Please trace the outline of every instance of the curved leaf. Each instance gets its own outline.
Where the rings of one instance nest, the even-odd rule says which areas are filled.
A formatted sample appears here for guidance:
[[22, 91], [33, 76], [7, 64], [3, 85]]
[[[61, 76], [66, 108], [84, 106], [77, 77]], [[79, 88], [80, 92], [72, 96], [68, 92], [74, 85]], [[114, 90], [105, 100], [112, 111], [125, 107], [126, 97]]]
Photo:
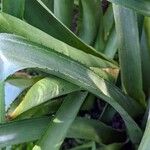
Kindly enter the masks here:
[[45, 102], [56, 97], [57, 97], [76, 91], [81, 90], [81, 88], [62, 79], [56, 77], [50, 76], [52, 77], [44, 78], [35, 83], [29, 90], [21, 102], [15, 110], [10, 114], [8, 115], [12, 118], [16, 118], [19, 115], [28, 110]]
[[[18, 19], [6, 14], [2, 13], [0, 13], [0, 31], [3, 32], [13, 33], [19, 35], [20, 35], [36, 43], [41, 44], [56, 51], [66, 55], [89, 67], [108, 68], [118, 68], [115, 64], [100, 58], [94, 56], [89, 54], [87, 54], [64, 43], [55, 39], [47, 34], [28, 24]], [[106, 73], [101, 70], [99, 71], [104, 73]], [[107, 77], [109, 75], [105, 75], [107, 79]]]
[[6, 110], [12, 102], [19, 96], [19, 94], [29, 87], [36, 83], [37, 81], [41, 79], [41, 77], [26, 78], [24, 77], [12, 77], [8, 79], [7, 80], [5, 84], [5, 96]]
[[[6, 123], [0, 125], [0, 147], [3, 147], [11, 145], [16, 144], [27, 142], [34, 141], [41, 138], [42, 135], [45, 131], [48, 126], [49, 120], [52, 118], [46, 117], [38, 118], [23, 120]], [[102, 142], [106, 144], [109, 144], [113, 142], [122, 141], [125, 139], [124, 132], [120, 132], [110, 127], [99, 121], [83, 118], [76, 118], [75, 120], [68, 131], [67, 136], [67, 137], [71, 138], [75, 138], [91, 140], [101, 143]]]
[[11, 74], [19, 70], [26, 68], [38, 68], [48, 73], [55, 75], [84, 88], [86, 90], [96, 95], [111, 105], [121, 116], [125, 122], [130, 137], [133, 143], [139, 143], [142, 135], [142, 131], [135, 122], [130, 116], [129, 114], [134, 116], [142, 112], [141, 107], [139, 107], [135, 101], [130, 98], [126, 96], [116, 87], [103, 79], [91, 70], [85, 66], [65, 56], [50, 50], [41, 47], [29, 42], [24, 39], [13, 35], [1, 34], [0, 37], [0, 51], [1, 61], [3, 65], [0, 68], [0, 80], [4, 80]]
[[48, 8], [43, 4], [41, 0], [26, 0], [25, 15], [25, 20], [29, 23], [45, 32], [54, 37], [57, 39], [58, 39], [69, 45], [81, 50], [85, 52], [102, 58], [106, 59], [106, 58], [103, 54], [99, 53], [91, 47], [87, 45], [83, 42], [72, 32], [60, 22]]
[[[19, 120], [31, 118], [35, 118], [44, 116], [49, 114], [53, 114], [56, 113], [56, 112], [61, 105], [63, 101], [65, 96], [63, 97], [57, 98], [46, 102], [41, 104], [41, 105], [36, 106], [33, 108], [29, 109], [29, 110], [24, 112], [17, 117], [16, 116], [15, 120]], [[9, 116], [7, 117], [11, 119]]]

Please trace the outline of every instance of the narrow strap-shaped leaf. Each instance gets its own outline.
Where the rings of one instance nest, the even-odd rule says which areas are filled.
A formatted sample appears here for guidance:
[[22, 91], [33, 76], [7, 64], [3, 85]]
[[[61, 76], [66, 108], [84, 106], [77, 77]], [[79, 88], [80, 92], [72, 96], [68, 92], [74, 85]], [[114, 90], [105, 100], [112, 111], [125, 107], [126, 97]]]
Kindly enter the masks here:
[[114, 58], [114, 57], [116, 53], [118, 48], [118, 44], [116, 31], [115, 26], [111, 31], [110, 36], [109, 34], [108, 40], [105, 47], [104, 54], [110, 58]]
[[68, 95], [65, 99], [61, 106], [58, 110], [55, 116], [50, 122], [48, 126], [48, 128], [42, 137], [37, 144], [37, 145], [34, 146], [33, 150], [39, 150], [37, 149], [46, 150], [59, 150], [59, 149], [65, 138], [68, 130], [73, 122], [81, 106], [87, 95], [87, 92], [82, 92], [78, 91], [80, 92], [75, 92]]
[[54, 12], [54, 0], [42, 0], [43, 3], [53, 12]]
[[81, 90], [81, 88], [62, 79], [60, 79], [56, 77], [50, 76], [52, 77], [44, 78], [42, 79], [37, 82], [32, 86], [23, 99], [16, 109], [12, 112], [13, 113], [8, 115], [12, 118], [18, 117], [17, 116], [26, 111], [47, 101], [53, 98], [60, 96], [76, 91]]
[[[19, 120], [33, 118], [41, 117], [46, 115], [56, 113], [59, 108], [61, 105], [63, 101], [65, 96], [62, 97], [58, 98], [57, 98], [46, 102], [41, 104], [42, 105], [35, 106], [35, 107], [28, 110], [24, 112], [17, 117], [16, 116], [15, 120]], [[8, 112], [8, 114], [12, 114], [10, 113]], [[11, 119], [9, 116], [7, 117]]]
[[145, 17], [145, 22], [144, 22], [146, 37], [147, 35], [147, 41], [149, 49], [150, 49], [150, 17]]
[[[51, 118], [47, 117], [43, 117], [41, 118], [29, 119], [25, 120], [9, 122], [10, 123], [5, 123], [0, 125], [0, 147], [3, 147], [11, 145], [16, 144], [27, 142], [34, 141], [41, 138], [42, 135], [45, 131]], [[73, 138], [77, 138], [91, 140], [101, 143], [102, 142], [106, 144], [108, 143], [108, 144], [113, 142], [122, 141], [125, 139], [124, 133], [111, 128], [103, 123], [102, 122], [90, 119], [82, 118], [76, 118], [75, 120], [68, 131], [67, 136], [68, 137]]]
[[91, 47], [87, 45], [83, 42], [72, 32], [58, 20], [57, 19], [47, 7], [43, 4], [41, 0], [26, 0], [25, 15], [25, 20], [29, 23], [45, 32], [54, 37], [74, 47], [86, 52], [100, 57], [105, 58], [105, 56], [99, 53]]
[[120, 6], [114, 4], [113, 7], [116, 25], [116, 29], [117, 33], [119, 50], [119, 58], [121, 70], [122, 82], [123, 87], [126, 93], [132, 97], [140, 103], [145, 107], [146, 103], [145, 104], [145, 99], [144, 94], [142, 88], [142, 80], [141, 61], [140, 47], [139, 40], [139, 36], [137, 20], [137, 16], [135, 12], [133, 10]]
[[142, 135], [142, 131], [141, 130], [136, 123], [130, 116], [130, 115], [134, 116], [142, 112], [143, 112], [142, 108], [132, 99], [123, 94], [119, 89], [107, 81], [104, 80], [91, 70], [85, 66], [65, 56], [60, 54], [53, 51], [48, 50], [39, 46], [38, 47], [34, 44], [20, 37], [12, 35], [5, 34], [1, 34], [0, 39], [0, 52], [2, 56], [1, 58], [3, 62], [3, 66], [0, 66], [0, 80], [4, 80], [11, 74], [19, 70], [26, 68], [38, 68], [48, 73], [55, 75], [84, 88], [85, 89], [94, 94], [108, 103], [119, 113], [125, 122], [126, 126], [128, 130], [128, 133], [133, 143], [139, 143]]
[[139, 13], [140, 13], [146, 16], [150, 16], [150, 4], [149, 0], [107, 0], [118, 5], [120, 5], [133, 9]]
[[5, 102], [4, 89], [4, 82], [2, 81], [0, 81], [0, 123], [6, 122], [5, 121]]
[[70, 30], [72, 21], [73, 13], [73, 8], [74, 0], [54, 0], [54, 15], [64, 24], [65, 24]]
[[[45, 77], [43, 76], [44, 77], [40, 76], [36, 76], [34, 77], [33, 75], [33, 77], [27, 74], [27, 73], [23, 73], [17, 72], [16, 73], [8, 78], [7, 79], [6, 81], [8, 81], [6, 82], [14, 86], [25, 89], [26, 88], [30, 87], [31, 86], [39, 80]], [[25, 76], [23, 75], [25, 74]]]
[[139, 32], [139, 39], [141, 39], [143, 29], [144, 21], [144, 16], [140, 14], [137, 13], [137, 19]]
[[92, 45], [93, 44], [96, 37], [96, 34], [98, 30], [99, 20], [100, 20], [99, 18], [100, 3], [98, 3], [94, 0], [81, 0], [81, 6], [80, 8], [82, 9], [80, 13], [82, 13], [82, 22], [81, 27], [79, 31], [79, 37], [86, 43], [90, 45]]
[[[17, 34], [23, 36], [32, 41], [50, 48], [66, 55], [86, 65], [92, 69], [100, 74], [106, 79], [112, 79], [112, 76], [107, 73], [100, 68], [112, 68], [117, 69], [118, 67], [114, 64], [109, 62], [102, 59], [89, 54], [87, 54], [64, 43], [63, 43], [41, 31], [34, 27], [29, 25], [22, 21], [9, 15], [4, 14], [6, 15], [4, 19], [3, 16], [0, 15], [0, 17], [3, 17], [0, 19], [1, 25], [1, 29], [0, 27], [1, 32], [9, 32]], [[78, 50], [78, 54], [76, 51]], [[7, 20], [5, 19], [6, 17], [7, 19]], [[97, 69], [98, 66], [98, 71]], [[19, 23], [19, 27], [18, 25]], [[17, 29], [16, 27], [17, 25]], [[94, 68], [95, 67], [97, 68]], [[115, 77], [116, 79], [116, 76]]]
[[14, 16], [22, 19], [24, 14], [24, 8], [25, 0], [2, 0], [2, 11], [6, 13], [10, 14]]
[[116, 113], [116, 109], [115, 111], [110, 105], [106, 104], [104, 108], [102, 114], [101, 112], [100, 120], [105, 123], [110, 124], [113, 118]]
[[[18, 70], [28, 67], [32, 67], [38, 66], [42, 69], [46, 71], [46, 69], [43, 69], [48, 65], [44, 63], [46, 62], [49, 64], [53, 63], [56, 65], [50, 65], [47, 69], [53, 68], [54, 71], [60, 70], [57, 72], [64, 73], [69, 71], [69, 73], [68, 77], [71, 78], [79, 76], [79, 73], [86, 71], [85, 75], [83, 77], [83, 75], [78, 79], [85, 78], [82, 82], [88, 80], [86, 84], [86, 81], [84, 84], [89, 85], [88, 88], [90, 85], [94, 85], [94, 87], [97, 87], [97, 85], [93, 84], [95, 78], [96, 81], [98, 77], [100, 79], [101, 79], [101, 83], [105, 84], [109, 91], [107, 93], [106, 88], [100, 87], [100, 89], [104, 89], [101, 91], [105, 91], [104, 93], [109, 96], [110, 95], [115, 98], [115, 100], [119, 102], [123, 107], [124, 105], [128, 111], [133, 113], [134, 115], [134, 111], [132, 108], [133, 106], [139, 110], [138, 105], [133, 100], [126, 96], [124, 96], [122, 92], [116, 87], [109, 82], [97, 76], [97, 75], [88, 68], [81, 64], [73, 60], [50, 49], [44, 48], [39, 45], [35, 45], [34, 43], [28, 41], [23, 38], [16, 36], [8, 34], [2, 34], [0, 35], [1, 49], [1, 55], [2, 55], [1, 59], [3, 63], [3, 66], [1, 66], [1, 80], [4, 79], [4, 80], [11, 74], [12, 74]], [[11, 63], [12, 58], [15, 57], [15, 53], [16, 54], [17, 58], [22, 58], [22, 61], [16, 61], [19, 59], [14, 59]], [[9, 55], [9, 51], [11, 51], [12, 49], [13, 51], [12, 55]], [[56, 57], [55, 61], [53, 61], [52, 56]], [[123, 97], [120, 99], [118, 96], [118, 94]], [[8, 69], [8, 65], [12, 65], [12, 69], [10, 66]], [[21, 50], [22, 53], [16, 53]], [[30, 57], [26, 57], [30, 54], [28, 53], [31, 53]], [[93, 75], [97, 77], [92, 79]], [[45, 59], [42, 59], [44, 55], [45, 57], [46, 55]], [[67, 63], [65, 62], [71, 62], [66, 65]], [[48, 59], [49, 57], [49, 61], [45, 61]], [[55, 73], [52, 70], [51, 73]], [[117, 89], [112, 91], [111, 89]], [[57, 60], [57, 58], [62, 58], [60, 59]], [[135, 110], [136, 114], [138, 111]], [[74, 66], [72, 67], [68, 68], [70, 67], [68, 66]], [[85, 70], [89, 70], [88, 72]], [[77, 85], [79, 85], [80, 81]], [[34, 54], [35, 51], [36, 54]], [[34, 55], [32, 55], [33, 52]], [[57, 64], [54, 63], [57, 62]], [[126, 101], [126, 103], [123, 102]], [[21, 54], [23, 53], [24, 55]], [[3, 61], [6, 60], [8, 61]], [[29, 63], [24, 63], [27, 62]], [[43, 66], [46, 65], [45, 67]], [[65, 67], [66, 69], [63, 68]], [[75, 83], [76, 84], [77, 80]], [[115, 93], [117, 94], [112, 94]], [[127, 105], [130, 104], [129, 106]]]
[[109, 4], [109, 5], [104, 15], [103, 16], [104, 31], [104, 36], [105, 42], [108, 38], [108, 36], [109, 36], [114, 24], [114, 16], [113, 11], [112, 4]]
[[8, 79], [7, 80], [5, 84], [5, 96], [6, 110], [9, 106], [19, 95], [20, 94], [26, 89], [33, 85], [34, 84], [43, 77], [35, 77], [31, 78], [23, 77], [11, 77]]
[[144, 30], [142, 34], [141, 43], [142, 64], [143, 77], [144, 89], [147, 93], [150, 87], [150, 81], [149, 77], [150, 69], [148, 66], [150, 66], [150, 17], [145, 17], [144, 24]]
[[[16, 116], [15, 120], [26, 119], [33, 117], [39, 117], [44, 116], [48, 114], [52, 114], [57, 112], [58, 108], [59, 108], [63, 101], [65, 96], [61, 97], [55, 98], [46, 102], [41, 104], [42, 105], [34, 106], [36, 107], [29, 109], [31, 110], [26, 111], [17, 117]], [[89, 93], [90, 94], [86, 97], [85, 102], [85, 104], [84, 102], [80, 110], [89, 110], [91, 108], [94, 101], [95, 97], [93, 94]]]
[[[6, 14], [2, 13], [0, 15], [0, 27], [1, 25], [0, 31], [3, 32], [13, 33], [24, 37], [33, 42], [43, 45], [56, 51], [64, 54], [88, 66], [89, 67], [108, 68], [118, 68], [115, 64], [110, 62], [109, 60], [107, 61], [104, 60], [106, 59], [102, 59], [89, 54], [87, 54], [66, 44], [62, 42], [55, 39], [47, 34], [28, 24], [22, 21], [21, 20]], [[78, 50], [78, 54], [76, 51]]]
[[98, 2], [100, 3], [98, 6], [100, 5], [100, 8], [97, 9], [99, 9], [98, 14], [99, 19], [96, 19], [99, 21], [99, 25], [97, 22], [98, 26], [97, 35], [96, 36], [94, 46], [97, 51], [102, 52], [104, 51], [105, 44], [104, 37], [104, 26], [103, 17], [102, 2]]
[[[119, 131], [114, 129], [100, 121], [95, 120], [91, 119], [83, 118], [79, 118], [77, 117], [71, 127], [71, 131], [68, 136], [71, 138], [73, 138], [75, 137], [79, 139], [89, 139], [93, 141], [95, 141], [99, 143], [109, 144], [115, 142], [121, 142], [125, 140], [126, 138], [126, 134], [125, 136], [124, 131]], [[80, 120], [81, 121], [76, 121], [76, 120]]]
[[149, 103], [148, 108], [148, 114], [147, 118], [148, 116], [146, 126], [143, 137], [142, 139], [139, 147], [138, 150], [148, 150], [150, 146], [150, 135], [149, 137], [150, 133], [150, 96], [148, 99]]

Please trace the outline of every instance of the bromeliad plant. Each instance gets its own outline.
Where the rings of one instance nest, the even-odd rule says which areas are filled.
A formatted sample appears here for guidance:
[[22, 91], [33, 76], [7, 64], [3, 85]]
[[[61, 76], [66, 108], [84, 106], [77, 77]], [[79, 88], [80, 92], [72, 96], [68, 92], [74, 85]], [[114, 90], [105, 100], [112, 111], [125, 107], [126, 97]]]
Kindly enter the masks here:
[[[104, 7], [104, 1], [95, 0], [2, 0], [1, 4], [0, 23], [0, 122], [0, 148], [16, 150], [30, 149], [37, 150], [117, 150], [130, 149], [149, 150], [150, 145], [149, 100], [149, 94], [150, 82], [149, 78], [150, 54], [150, 2], [147, 0], [112, 0]], [[120, 121], [115, 122], [118, 117]], [[116, 125], [119, 124], [121, 128]]]

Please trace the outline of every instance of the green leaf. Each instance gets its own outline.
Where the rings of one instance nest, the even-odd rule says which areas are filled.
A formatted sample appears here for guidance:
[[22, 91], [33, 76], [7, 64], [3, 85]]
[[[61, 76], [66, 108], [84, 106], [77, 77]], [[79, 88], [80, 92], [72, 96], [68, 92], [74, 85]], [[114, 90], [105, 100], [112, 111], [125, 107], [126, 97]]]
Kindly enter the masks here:
[[118, 6], [114, 4], [113, 7], [116, 25], [116, 29], [117, 33], [119, 50], [119, 58], [121, 70], [122, 84], [125, 92], [130, 96], [136, 100], [144, 107], [146, 106], [145, 98], [142, 85], [142, 76], [141, 61], [141, 57], [139, 39], [139, 34], [138, 30], [137, 17], [136, 13], [132, 10], [121, 6]]
[[25, 20], [29, 23], [45, 32], [54, 37], [70, 45], [85, 52], [105, 59], [107, 58], [102, 54], [99, 53], [91, 47], [82, 42], [78, 37], [65, 26], [58, 20], [57, 19], [52, 13], [41, 1], [42, 0], [26, 0], [25, 15]]
[[59, 150], [59, 149], [63, 142], [66, 136], [67, 132], [74, 120], [81, 106], [87, 95], [87, 92], [82, 92], [78, 91], [80, 92], [74, 92], [68, 95], [65, 99], [61, 106], [58, 110], [55, 116], [50, 122], [47, 129], [46, 130], [44, 134], [37, 144], [34, 146], [33, 150], [37, 150], [39, 149], [44, 150], [42, 149], [47, 150], [51, 149], [54, 150]]
[[[27, 92], [28, 89], [23, 90], [25, 91], [19, 92], [17, 93], [17, 97], [16, 98], [12, 97], [14, 98], [12, 102], [10, 104], [9, 108], [7, 110], [7, 114], [6, 115], [8, 120], [12, 119], [10, 118], [10, 114], [14, 111], [21, 102], [23, 99], [23, 98]], [[5, 100], [6, 102], [6, 99]]]
[[113, 59], [116, 53], [118, 48], [118, 44], [116, 31], [115, 26], [110, 33], [109, 38], [108, 36], [108, 40], [105, 47], [104, 54], [110, 58], [112, 59], [112, 57]]
[[[149, 103], [148, 108], [148, 116], [146, 126], [143, 137], [142, 138], [140, 145], [138, 149], [139, 150], [148, 150], [150, 146], [150, 135], [149, 137], [150, 131], [150, 103]], [[148, 99], [148, 103], [149, 101], [150, 102], [150, 96]]]
[[145, 15], [146, 16], [150, 16], [150, 6], [149, 8], [150, 4], [149, 0], [107, 0], [118, 5], [121, 5], [132, 9], [136, 11], [141, 14]]
[[40, 76], [34, 76], [36, 77], [32, 76], [28, 76], [26, 73], [27, 76], [26, 76], [21, 75], [21, 72], [19, 76], [19, 73], [14, 74], [16, 75], [11, 76], [7, 79], [7, 83], [8, 83], [16, 87], [20, 88], [25, 89], [31, 86], [44, 77]]
[[98, 24], [97, 22], [98, 26], [97, 35], [96, 36], [94, 46], [97, 51], [102, 52], [104, 51], [105, 44], [104, 37], [104, 23], [103, 18], [104, 20], [102, 6], [102, 2], [98, 2], [98, 4], [97, 5], [101, 7], [99, 8], [98, 6], [99, 11], [97, 10], [98, 11], [98, 15], [97, 15], [99, 19], [94, 18], [99, 21], [98, 22]]
[[31, 117], [34, 118], [35, 118], [51, 114], [56, 113], [56, 112], [61, 105], [63, 101], [65, 96], [62, 97], [54, 99], [51, 100], [41, 104], [42, 105], [35, 106], [35, 107], [28, 110], [24, 112], [17, 117], [16, 116], [15, 120], [19, 120], [31, 118]]
[[5, 122], [5, 101], [4, 88], [4, 81], [0, 81], [0, 123], [1, 123]]
[[43, 77], [32, 77], [32, 78], [17, 76], [19, 77], [13, 76], [9, 78], [8, 78], [5, 84], [5, 96], [6, 106], [8, 107], [10, 103], [14, 101], [19, 95], [21, 93], [26, 89], [33, 85], [34, 84]]
[[106, 104], [104, 108], [102, 114], [101, 112], [100, 120], [105, 123], [110, 124], [111, 123], [113, 118], [116, 113], [116, 112], [110, 105]]
[[53, 12], [54, 12], [54, 0], [42, 0], [43, 3]]
[[83, 9], [79, 12], [82, 13], [82, 22], [81, 27], [79, 33], [79, 37], [86, 43], [90, 45], [92, 45], [93, 44], [96, 37], [96, 36], [98, 29], [100, 17], [100, 10], [99, 12], [100, 6], [100, 1], [98, 4], [96, 1], [90, 0], [81, 0], [81, 9]]
[[64, 79], [85, 89], [94, 94], [108, 103], [119, 113], [125, 122], [126, 126], [128, 130], [128, 133], [133, 143], [139, 143], [142, 135], [142, 131], [141, 130], [136, 123], [129, 115], [135, 116], [143, 112], [142, 108], [132, 99], [123, 94], [117, 87], [110, 83], [111, 82], [106, 81], [91, 70], [85, 66], [73, 60], [66, 56], [47, 48], [38, 46], [20, 37], [12, 35], [4, 34], [0, 34], [0, 53], [1, 59], [3, 66], [0, 66], [0, 80], [4, 80], [11, 74], [19, 70], [26, 68], [38, 68], [48, 73], [55, 75]]
[[[62, 95], [60, 98], [56, 98], [41, 104], [41, 105], [36, 106], [33, 108], [23, 113], [16, 118], [14, 119], [16, 120], [25, 119], [33, 117], [42, 117], [40, 116], [51, 114], [56, 113], [56, 112], [62, 103], [64, 99], [65, 96], [62, 97]], [[86, 110], [91, 108], [93, 104], [95, 97], [94, 95], [89, 93], [85, 100], [85, 101], [82, 106], [80, 110]]]
[[150, 17], [145, 17], [145, 23], [144, 21], [145, 30], [147, 38], [147, 43], [150, 50]]
[[74, 0], [54, 0], [54, 15], [65, 25], [70, 29], [71, 29], [72, 20], [73, 14], [73, 8]]
[[[48, 126], [49, 120], [52, 118], [47, 117], [43, 117], [41, 118], [29, 119], [25, 120], [17, 121], [6, 123], [0, 125], [0, 147], [4, 147], [6, 146], [13, 145], [26, 142], [34, 141], [41, 138], [41, 137], [47, 128]], [[125, 136], [123, 132], [120, 132], [110, 127], [99, 121], [83, 118], [76, 118], [75, 120], [68, 131], [67, 136], [67, 137], [71, 138], [75, 138], [91, 140], [95, 141], [99, 143], [103, 142], [103, 143], [107, 144], [114, 142], [121, 141], [125, 140]]]
[[29, 90], [21, 102], [18, 106], [12, 113], [13, 114], [9, 114], [11, 118], [15, 118], [19, 115], [28, 110], [45, 102], [54, 98], [70, 93], [76, 91], [81, 90], [81, 88], [62, 79], [52, 76], [47, 78], [47, 77], [40, 80], [33, 85]]
[[114, 15], [113, 11], [112, 4], [110, 4], [107, 9], [103, 17], [103, 21], [104, 31], [104, 37], [105, 41], [107, 41], [111, 31], [114, 25]]
[[12, 0], [14, 1], [10, 0], [2, 0], [2, 11], [9, 14], [22, 19], [24, 14], [24, 8], [25, 0]]
[[137, 19], [138, 25], [139, 35], [139, 39], [141, 39], [143, 29], [144, 21], [144, 16], [140, 14], [137, 13]]
[[[28, 24], [18, 19], [6, 14], [2, 13], [0, 15], [0, 27], [1, 25], [0, 31], [3, 32], [13, 33], [19, 35], [20, 35], [32, 41], [33, 42], [43, 45], [56, 51], [60, 53], [64, 54], [81, 63], [84, 64], [89, 67], [106, 68], [111, 68], [118, 69], [118, 68], [115, 64], [100, 58], [94, 56], [89, 54], [87, 54], [64, 43], [55, 39], [47, 34]], [[100, 75], [103, 71], [103, 76], [106, 76], [103, 78], [109, 78], [109, 74], [108, 76], [103, 70], [99, 69]]]
[[26, 72], [22, 71], [24, 72], [17, 72], [12, 76], [11, 76], [6, 80], [5, 85], [5, 100], [7, 112], [8, 118], [10, 113], [11, 114], [14, 110], [19, 104], [22, 100], [24, 96], [27, 92], [28, 89], [38, 81], [45, 77], [45, 75], [46, 74], [42, 73], [36, 76], [31, 76]]
[[147, 66], [150, 66], [150, 50], [148, 46], [148, 39], [149, 39], [147, 35], [146, 37], [146, 33], [149, 33], [143, 30], [142, 36], [141, 39], [141, 50], [142, 66], [142, 72], [143, 80], [144, 88], [144, 92], [145, 90], [147, 94], [148, 93], [148, 89], [150, 88], [149, 76], [150, 72], [150, 68]]

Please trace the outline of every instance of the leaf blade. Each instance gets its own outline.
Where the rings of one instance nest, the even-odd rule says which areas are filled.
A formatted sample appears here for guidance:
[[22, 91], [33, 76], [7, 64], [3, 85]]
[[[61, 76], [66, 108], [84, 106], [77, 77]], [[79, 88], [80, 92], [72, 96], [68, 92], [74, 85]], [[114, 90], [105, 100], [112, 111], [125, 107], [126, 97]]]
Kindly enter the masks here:
[[72, 92], [81, 90], [80, 87], [77, 86], [58, 78], [52, 76], [47, 78], [47, 77], [40, 80], [33, 85], [29, 90], [21, 102], [14, 111], [10, 114], [8, 115], [12, 118], [16, 118], [17, 117], [26, 111], [43, 103], [54, 98], [67, 94]]
[[65, 25], [70, 29], [71, 29], [71, 26], [73, 14], [73, 8], [74, 0], [54, 0], [54, 15]]
[[[129, 135], [131, 139], [134, 143], [139, 143], [142, 135], [142, 131], [141, 130], [136, 123], [130, 116], [131, 115], [135, 116], [139, 113], [143, 112], [136, 102], [131, 99], [123, 94], [120, 90], [113, 85], [101, 78], [87, 67], [70, 59], [67, 57], [54, 52], [55, 51], [51, 51], [35, 46], [31, 46], [28, 41], [19, 37], [13, 35], [1, 34], [0, 41], [1, 47], [0, 51], [2, 55], [2, 59], [6, 58], [8, 62], [4, 64], [1, 68], [1, 80], [5, 80], [6, 77], [20, 69], [28, 68], [37, 68], [41, 69], [46, 72], [57, 76], [62, 78], [70, 82], [82, 87], [107, 102], [119, 112], [125, 122]], [[14, 52], [11, 55], [9, 52], [10, 50]], [[22, 49], [22, 53], [18, 52]], [[21, 60], [18, 61], [18, 58], [21, 58]], [[9, 61], [9, 67], [7, 66]], [[133, 109], [134, 106], [134, 111]]]
[[138, 12], [139, 13], [140, 13], [146, 16], [150, 16], [150, 9], [149, 5], [150, 7], [150, 2], [147, 0], [107, 0], [118, 5], [121, 5], [132, 9]]
[[[15, 121], [11, 122], [2, 124], [0, 126], [0, 146], [1, 148], [4, 147], [11, 145], [16, 144], [27, 142], [34, 141], [41, 138], [42, 135], [48, 126], [49, 120], [53, 118], [45, 117], [41, 117], [39, 118], [30, 119]], [[118, 131], [110, 127], [99, 121], [86, 119], [87, 118], [79, 118], [77, 117], [73, 123], [67, 134], [67, 137], [74, 138], [78, 138], [96, 141], [97, 142], [102, 142], [106, 143], [117, 142], [120, 138], [122, 141], [126, 138], [122, 136], [124, 133]], [[114, 135], [117, 138], [110, 138]], [[80, 126], [81, 130], [78, 130], [80, 129], [76, 126]], [[32, 134], [27, 134], [30, 133]], [[105, 136], [108, 135], [110, 136]], [[12, 138], [7, 138], [10, 137]], [[37, 125], [38, 123], [38, 127]], [[109, 137], [109, 141], [108, 139]]]
[[[116, 25], [117, 37], [118, 37], [119, 53], [119, 58], [121, 69], [122, 84], [125, 92], [136, 100], [144, 107], [146, 106], [145, 97], [142, 87], [142, 75], [141, 60], [140, 47], [139, 40], [139, 36], [137, 20], [137, 16], [135, 12], [134, 12], [130, 9], [120, 6], [118, 6], [114, 4], [113, 7]], [[128, 18], [125, 17], [128, 16]], [[132, 75], [131, 73], [132, 71]]]
[[2, 0], [2, 11], [6, 13], [10, 14], [14, 16], [22, 19], [23, 17], [24, 12], [24, 8], [25, 0], [14, 0], [16, 1], [8, 0]]
[[[75, 118], [81, 106], [87, 95], [87, 92], [76, 92], [69, 94], [65, 99], [61, 106], [58, 110], [55, 116], [52, 121], [51, 120], [46, 131], [42, 137], [38, 142], [37, 145], [35, 145], [33, 149], [43, 149], [48, 150], [48, 149], [59, 150], [59, 149], [61, 145], [64, 140], [68, 130]], [[38, 148], [37, 147], [38, 145]]]

